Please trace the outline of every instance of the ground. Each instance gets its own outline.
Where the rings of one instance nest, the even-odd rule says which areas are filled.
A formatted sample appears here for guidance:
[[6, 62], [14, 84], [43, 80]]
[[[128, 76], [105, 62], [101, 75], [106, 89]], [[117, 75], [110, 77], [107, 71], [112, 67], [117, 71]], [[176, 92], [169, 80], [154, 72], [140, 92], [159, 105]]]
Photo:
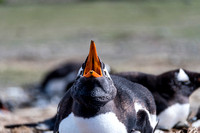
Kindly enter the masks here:
[[[48, 107], [44, 109], [34, 108], [22, 109], [18, 110], [11, 114], [9, 113], [3, 116], [0, 115], [1, 126], [0, 127], [0, 133], [42, 133], [42, 131], [40, 131], [30, 128], [24, 127], [16, 128], [11, 130], [5, 129], [4, 130], [3, 125], [10, 124], [24, 123], [29, 122], [35, 122], [43, 120], [50, 117], [55, 114], [55, 107]], [[167, 133], [196, 133], [200, 132], [200, 127], [199, 129], [190, 127], [189, 129], [176, 130], [174, 129], [168, 132], [164, 132]], [[30, 113], [30, 112], [34, 112], [35, 113]], [[48, 133], [47, 131], [46, 133]]]

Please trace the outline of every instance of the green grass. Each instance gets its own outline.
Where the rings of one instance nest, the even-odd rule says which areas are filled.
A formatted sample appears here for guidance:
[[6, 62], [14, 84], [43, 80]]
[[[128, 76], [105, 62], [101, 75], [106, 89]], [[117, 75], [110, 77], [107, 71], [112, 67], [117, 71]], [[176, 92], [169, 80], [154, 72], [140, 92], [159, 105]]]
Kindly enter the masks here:
[[24, 69], [12, 67], [7, 67], [9, 68], [3, 69], [1, 67], [0, 76], [0, 86], [3, 87], [10, 87], [22, 85], [26, 85], [30, 83], [38, 82], [42, 77], [44, 75], [42, 75], [44, 71], [37, 69], [38, 70], [31, 69], [27, 70], [29, 69]]
[[194, 38], [198, 38], [200, 31], [200, 13], [200, 2], [196, 0], [190, 4], [186, 4], [180, 1], [172, 2], [116, 2], [118, 3], [110, 2], [102, 2], [80, 3], [75, 3], [60, 5], [35, 5], [13, 6], [0, 6], [0, 35], [1, 45], [32, 44], [39, 45], [53, 41], [66, 42], [66, 40], [74, 40], [78, 36], [82, 36], [79, 34], [89, 33], [97, 36], [103, 39], [106, 39], [111, 37], [115, 38], [126, 33], [131, 34], [152, 34], [156, 36], [162, 35], [167, 37]]

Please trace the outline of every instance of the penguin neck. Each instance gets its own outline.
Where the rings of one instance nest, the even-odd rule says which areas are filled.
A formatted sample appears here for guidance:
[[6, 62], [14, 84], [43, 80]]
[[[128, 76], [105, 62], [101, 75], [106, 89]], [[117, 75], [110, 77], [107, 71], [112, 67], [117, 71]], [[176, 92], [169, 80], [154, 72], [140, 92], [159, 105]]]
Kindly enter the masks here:
[[93, 106], [89, 107], [84, 105], [85, 104], [81, 104], [77, 102], [75, 102], [73, 103], [72, 112], [73, 112], [75, 116], [86, 118], [94, 117], [94, 116], [108, 112], [110, 112], [114, 110], [115, 110], [115, 108], [114, 101], [112, 100], [103, 105], [99, 106]]

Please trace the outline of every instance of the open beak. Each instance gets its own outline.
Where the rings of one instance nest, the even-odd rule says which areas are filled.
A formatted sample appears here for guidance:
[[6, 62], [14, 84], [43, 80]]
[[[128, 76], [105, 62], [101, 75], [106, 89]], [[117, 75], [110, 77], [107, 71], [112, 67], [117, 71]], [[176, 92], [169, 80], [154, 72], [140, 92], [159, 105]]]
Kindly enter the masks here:
[[101, 64], [97, 54], [96, 47], [94, 41], [91, 41], [90, 49], [88, 57], [86, 62], [84, 71], [83, 76], [89, 78], [87, 77], [91, 77], [91, 76], [96, 78], [97, 77], [102, 77], [103, 75], [101, 69]]

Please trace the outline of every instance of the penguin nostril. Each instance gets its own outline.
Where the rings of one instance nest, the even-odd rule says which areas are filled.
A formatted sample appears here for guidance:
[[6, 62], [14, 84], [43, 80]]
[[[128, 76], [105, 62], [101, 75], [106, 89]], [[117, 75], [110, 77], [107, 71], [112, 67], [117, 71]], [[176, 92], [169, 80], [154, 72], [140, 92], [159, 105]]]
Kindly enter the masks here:
[[93, 74], [94, 71], [92, 70], [90, 70], [90, 74]]

